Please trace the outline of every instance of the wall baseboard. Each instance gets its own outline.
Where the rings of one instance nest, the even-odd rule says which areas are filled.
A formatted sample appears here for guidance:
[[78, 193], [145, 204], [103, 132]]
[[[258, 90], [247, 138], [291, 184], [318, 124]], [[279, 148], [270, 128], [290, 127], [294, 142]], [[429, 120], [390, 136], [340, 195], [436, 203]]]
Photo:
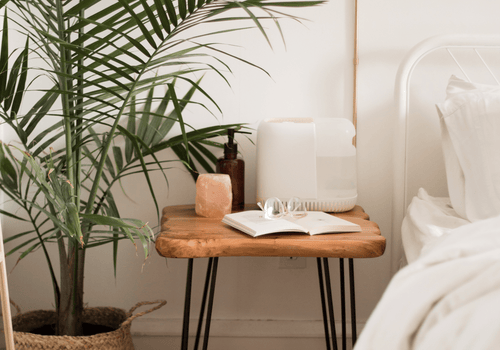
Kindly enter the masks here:
[[[216, 337], [269, 338], [324, 338], [324, 328], [322, 320], [260, 320], [238, 319], [212, 319], [210, 331], [210, 336]], [[150, 318], [140, 318], [133, 321], [131, 332], [133, 336], [181, 336], [182, 330], [182, 319]], [[195, 336], [198, 320], [196, 319], [191, 319], [190, 328], [190, 335]], [[341, 322], [335, 324], [337, 337], [341, 337]], [[351, 324], [348, 322], [346, 334], [347, 338], [351, 338]], [[358, 335], [365, 323], [357, 323]]]

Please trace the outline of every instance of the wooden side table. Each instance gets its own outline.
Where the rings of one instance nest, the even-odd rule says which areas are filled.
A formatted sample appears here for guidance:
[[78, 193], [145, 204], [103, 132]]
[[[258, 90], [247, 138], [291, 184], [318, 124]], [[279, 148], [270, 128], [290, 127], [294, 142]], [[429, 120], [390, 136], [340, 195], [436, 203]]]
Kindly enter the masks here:
[[[196, 216], [194, 205], [165, 207], [163, 211], [161, 232], [156, 241], [156, 250], [161, 256], [169, 258], [189, 258], [188, 264], [181, 350], [187, 350], [188, 340], [193, 262], [194, 258], [209, 258], [194, 349], [198, 348], [205, 310], [207, 308], [203, 349], [207, 349], [219, 257], [239, 257], [243, 256], [258, 257], [317, 257], [317, 263], [326, 343], [328, 349], [337, 349], [337, 344], [328, 258], [339, 258], [341, 295], [341, 307], [343, 350], [346, 346], [346, 336], [344, 258], [348, 258], [351, 308], [352, 338], [354, 344], [356, 340], [356, 320], [353, 258], [376, 258], [384, 253], [386, 242], [377, 224], [370, 221], [368, 216], [361, 207], [357, 206], [351, 211], [334, 215], [358, 224], [362, 227], [362, 232], [326, 234], [311, 236], [297, 233], [273, 234], [255, 238], [245, 234], [221, 222], [221, 219], [207, 218]], [[247, 205], [245, 209], [257, 209], [256, 205]], [[328, 323], [330, 323], [331, 337], [329, 329]]]

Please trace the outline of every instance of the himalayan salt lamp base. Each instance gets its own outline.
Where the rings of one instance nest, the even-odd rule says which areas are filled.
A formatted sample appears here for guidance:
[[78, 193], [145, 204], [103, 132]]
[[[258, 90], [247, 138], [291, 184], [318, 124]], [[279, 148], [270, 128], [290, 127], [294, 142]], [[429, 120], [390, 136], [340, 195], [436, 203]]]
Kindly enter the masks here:
[[196, 189], [195, 210], [197, 215], [212, 218], [221, 218], [225, 215], [231, 213], [232, 201], [232, 192], [231, 181], [229, 175], [223, 174], [200, 174], [196, 183]]

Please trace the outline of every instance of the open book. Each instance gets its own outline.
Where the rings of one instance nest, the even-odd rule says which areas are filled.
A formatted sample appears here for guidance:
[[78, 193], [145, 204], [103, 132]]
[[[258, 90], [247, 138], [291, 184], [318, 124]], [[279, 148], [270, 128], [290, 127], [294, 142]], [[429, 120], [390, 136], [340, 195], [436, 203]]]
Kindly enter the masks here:
[[323, 212], [315, 211], [308, 212], [306, 216], [301, 218], [295, 218], [287, 216], [277, 219], [265, 219], [263, 211], [256, 210], [244, 211], [225, 215], [222, 222], [254, 237], [273, 233], [288, 232], [301, 232], [313, 235], [325, 233], [346, 232], [360, 232], [362, 228], [358, 225]]

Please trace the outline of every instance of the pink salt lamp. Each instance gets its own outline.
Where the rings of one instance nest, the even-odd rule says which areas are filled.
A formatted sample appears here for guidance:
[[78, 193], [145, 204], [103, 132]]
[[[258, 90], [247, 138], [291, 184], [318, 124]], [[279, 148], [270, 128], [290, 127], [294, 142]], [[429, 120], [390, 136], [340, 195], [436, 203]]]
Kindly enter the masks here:
[[196, 183], [196, 189], [195, 210], [198, 215], [213, 218], [221, 218], [225, 215], [231, 213], [232, 201], [232, 190], [230, 176], [225, 174], [200, 174]]

